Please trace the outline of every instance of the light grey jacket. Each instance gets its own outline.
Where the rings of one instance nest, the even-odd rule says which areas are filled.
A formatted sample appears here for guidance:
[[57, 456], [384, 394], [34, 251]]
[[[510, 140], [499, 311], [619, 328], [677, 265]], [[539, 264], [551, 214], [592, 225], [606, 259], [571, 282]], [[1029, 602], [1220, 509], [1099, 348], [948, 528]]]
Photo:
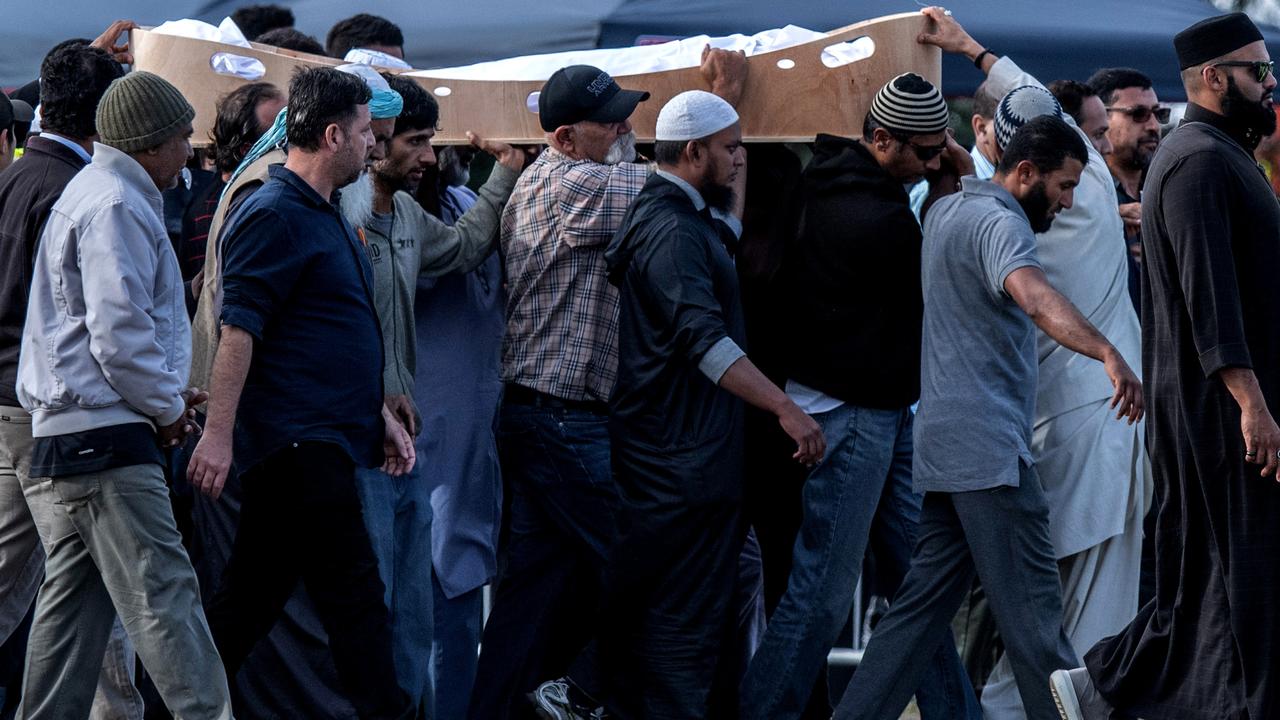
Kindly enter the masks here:
[[151, 179], [133, 158], [111, 147], [96, 143], [93, 161], [69, 183], [44, 228], [36, 259], [18, 370], [18, 398], [32, 416], [33, 436], [44, 437], [145, 420], [163, 426], [178, 421], [186, 407], [180, 393], [185, 389], [189, 373], [191, 337], [179, 267], [162, 220], [162, 196]]

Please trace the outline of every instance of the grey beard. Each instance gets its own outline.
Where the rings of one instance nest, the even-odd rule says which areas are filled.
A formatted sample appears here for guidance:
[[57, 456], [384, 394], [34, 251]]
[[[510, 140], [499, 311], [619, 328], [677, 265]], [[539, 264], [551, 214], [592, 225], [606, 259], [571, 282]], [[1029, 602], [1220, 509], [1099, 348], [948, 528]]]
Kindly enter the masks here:
[[341, 189], [339, 205], [344, 216], [353, 227], [364, 227], [369, 225], [373, 218], [374, 206], [374, 187], [371, 174], [366, 171], [355, 181]]
[[636, 158], [636, 139], [634, 131], [626, 135], [619, 137], [611, 146], [604, 159], [604, 164], [612, 165], [627, 162], [634, 162]]

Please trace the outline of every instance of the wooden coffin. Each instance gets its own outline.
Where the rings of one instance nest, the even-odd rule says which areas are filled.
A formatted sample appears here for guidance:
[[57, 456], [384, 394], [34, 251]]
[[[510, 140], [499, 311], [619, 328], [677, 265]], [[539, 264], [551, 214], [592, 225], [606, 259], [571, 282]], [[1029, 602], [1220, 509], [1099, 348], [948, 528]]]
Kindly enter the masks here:
[[[748, 57], [748, 82], [739, 108], [745, 139], [752, 142], [810, 141], [819, 132], [859, 137], [863, 118], [876, 91], [888, 80], [904, 72], [914, 72], [940, 85], [941, 63], [940, 50], [915, 42], [930, 20], [913, 11], [856, 23], [828, 33], [819, 40]], [[172, 81], [196, 107], [194, 145], [209, 145], [217, 99], [248, 81], [214, 72], [209, 59], [219, 51], [260, 59], [267, 72], [262, 79], [287, 90], [289, 77], [296, 66], [339, 65], [338, 60], [255, 44], [251, 50], [214, 42], [158, 34], [137, 28], [131, 37], [136, 69], [150, 71]], [[471, 129], [482, 136], [514, 143], [540, 143], [545, 140], [536, 115], [527, 108], [528, 97], [542, 87], [539, 81], [456, 80], [417, 75], [412, 78], [438, 97], [441, 113], [437, 144], [466, 143], [465, 132]], [[698, 68], [682, 69], [614, 77], [623, 88], [648, 90], [653, 98], [639, 106], [632, 120], [639, 140], [652, 140], [657, 113], [669, 98], [687, 89], [707, 88]], [[866, 36], [875, 44], [871, 56], [839, 67], [828, 67], [820, 60], [824, 48]]]

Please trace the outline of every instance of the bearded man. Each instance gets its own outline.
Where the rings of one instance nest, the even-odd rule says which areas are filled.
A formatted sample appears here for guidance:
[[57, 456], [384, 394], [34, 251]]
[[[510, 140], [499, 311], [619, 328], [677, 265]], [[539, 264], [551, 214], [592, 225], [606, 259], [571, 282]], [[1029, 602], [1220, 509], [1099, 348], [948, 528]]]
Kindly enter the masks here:
[[[539, 118], [549, 146], [521, 175], [503, 216], [500, 230], [508, 297], [501, 375], [505, 384], [498, 434], [501, 467], [510, 501], [506, 574], [500, 578], [486, 627], [469, 717], [490, 720], [525, 712], [524, 696], [548, 677], [559, 677], [589, 639], [605, 557], [616, 536], [617, 490], [612, 477], [607, 414], [618, 366], [618, 295], [607, 279], [604, 249], [653, 170], [635, 162], [635, 138], [628, 118], [649, 93], [621, 89], [608, 73], [588, 65], [561, 68], [545, 83], [538, 98]], [[706, 50], [702, 73], [714, 93], [736, 104], [745, 82], [745, 56], [723, 50]]]
[[1271, 95], [1277, 83], [1263, 37], [1246, 15], [1235, 13], [1198, 22], [1173, 38], [1189, 103], [1183, 123], [1165, 139], [1151, 164], [1145, 185], [1142, 219], [1145, 265], [1142, 308], [1143, 369], [1151, 410], [1146, 437], [1159, 499], [1155, 538], [1155, 595], [1122, 632], [1098, 643], [1085, 655], [1085, 668], [1053, 673], [1052, 684], [1063, 719], [1141, 717], [1190, 719], [1271, 718], [1280, 714], [1280, 616], [1276, 611], [1280, 585], [1280, 485], [1276, 485], [1280, 434], [1272, 410], [1280, 401], [1280, 346], [1276, 329], [1280, 313], [1280, 285], [1273, 280], [1280, 265], [1280, 208], [1251, 151], [1276, 128]]
[[[508, 145], [471, 137], [477, 146], [495, 155], [497, 162], [475, 205], [451, 227], [425, 211], [414, 198], [425, 170], [436, 161], [431, 143], [439, 117], [438, 104], [426, 90], [408, 78], [387, 75], [386, 82], [404, 100], [383, 158], [374, 161], [370, 171], [341, 195], [341, 207], [347, 220], [361, 231], [372, 270], [374, 304], [381, 329], [384, 356], [383, 387], [385, 406], [416, 437], [421, 427], [420, 414], [413, 400], [416, 339], [414, 305], [418, 278], [469, 272], [484, 262], [496, 247], [500, 214], [523, 165], [524, 154]], [[434, 629], [431, 569], [431, 487], [414, 469], [394, 477], [379, 468], [357, 468], [356, 486], [385, 592], [384, 596], [391, 620], [397, 680], [423, 715], [433, 718], [430, 675]]]

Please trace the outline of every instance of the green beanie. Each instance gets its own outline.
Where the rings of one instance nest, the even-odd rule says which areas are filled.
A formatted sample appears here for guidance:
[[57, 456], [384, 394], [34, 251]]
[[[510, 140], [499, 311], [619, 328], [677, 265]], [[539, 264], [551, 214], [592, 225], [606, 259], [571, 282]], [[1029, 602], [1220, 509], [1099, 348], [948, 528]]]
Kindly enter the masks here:
[[126, 153], [137, 152], [156, 147], [184, 128], [193, 119], [195, 111], [177, 88], [163, 78], [145, 71], [134, 71], [113, 81], [99, 103], [96, 114], [96, 124], [101, 142]]

